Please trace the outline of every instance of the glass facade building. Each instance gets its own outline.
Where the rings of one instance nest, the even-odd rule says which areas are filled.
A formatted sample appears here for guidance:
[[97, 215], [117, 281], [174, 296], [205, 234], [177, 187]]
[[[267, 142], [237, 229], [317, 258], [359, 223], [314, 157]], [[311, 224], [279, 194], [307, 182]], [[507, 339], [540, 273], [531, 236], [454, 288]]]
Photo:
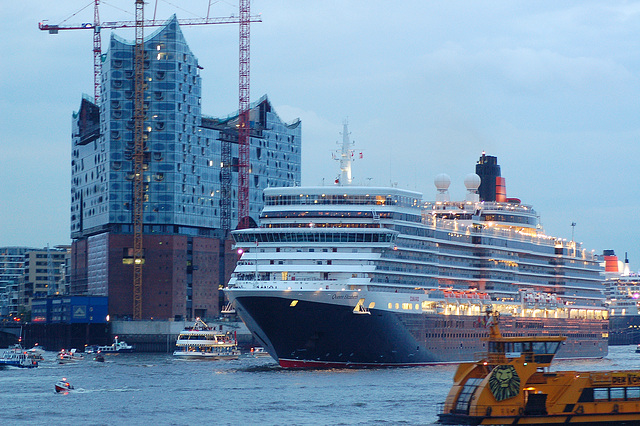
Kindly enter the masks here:
[[[224, 118], [203, 117], [201, 113], [201, 78], [197, 58], [190, 52], [175, 17], [145, 40], [145, 201], [143, 221], [148, 232], [174, 232], [176, 226], [209, 229], [220, 229], [221, 140], [226, 137], [232, 139], [233, 172], [232, 195], [232, 229], [237, 223], [237, 135], [235, 131], [237, 114]], [[74, 114], [73, 125], [71, 238], [94, 234], [103, 230], [130, 231], [132, 204], [134, 138], [133, 133], [133, 44], [113, 35], [103, 64], [102, 91], [104, 100], [101, 109], [84, 98], [79, 112]], [[250, 190], [250, 214], [257, 222], [262, 206], [262, 190], [268, 186], [297, 186], [301, 182], [301, 123], [285, 124], [273, 110], [267, 98], [263, 97], [251, 107], [252, 132], [250, 146], [251, 169]]]

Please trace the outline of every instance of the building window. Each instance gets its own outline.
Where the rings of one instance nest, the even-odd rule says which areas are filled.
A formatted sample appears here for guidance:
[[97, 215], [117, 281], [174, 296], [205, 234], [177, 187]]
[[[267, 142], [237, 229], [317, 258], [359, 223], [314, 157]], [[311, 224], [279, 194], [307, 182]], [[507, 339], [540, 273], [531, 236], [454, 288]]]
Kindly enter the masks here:
[[[123, 247], [123, 258], [122, 263], [125, 264], [133, 264], [134, 262], [134, 249], [125, 247], [124, 249]], [[145, 262], [145, 252], [143, 248], [142, 252], [142, 256], [141, 263], [144, 264]]]

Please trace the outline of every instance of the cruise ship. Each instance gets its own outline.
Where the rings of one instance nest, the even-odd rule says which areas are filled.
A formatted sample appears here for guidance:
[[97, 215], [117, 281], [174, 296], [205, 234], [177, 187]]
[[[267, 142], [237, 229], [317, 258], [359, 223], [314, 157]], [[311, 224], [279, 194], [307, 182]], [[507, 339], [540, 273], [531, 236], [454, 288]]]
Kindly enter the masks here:
[[603, 254], [605, 270], [604, 274], [606, 278], [604, 282], [606, 300], [609, 310], [609, 345], [617, 345], [640, 344], [640, 275], [630, 272], [629, 261], [625, 253], [625, 262], [620, 261], [613, 250], [604, 250]]
[[465, 177], [466, 200], [451, 202], [448, 190], [450, 178], [443, 174], [436, 176], [436, 201], [424, 202], [420, 193], [394, 187], [354, 186], [351, 181], [351, 165], [354, 154], [346, 123], [339, 155], [341, 173], [334, 186], [267, 188], [264, 192], [265, 205], [258, 228], [232, 231], [240, 259], [224, 292], [240, 317], [273, 358], [284, 368], [326, 368], [417, 365], [469, 361], [486, 348], [482, 338], [489, 335], [484, 315], [488, 308], [500, 314], [503, 336], [567, 336], [558, 357], [602, 357], [607, 354], [608, 315], [602, 290], [601, 267], [595, 255], [577, 243], [545, 235], [536, 210], [517, 199], [506, 197], [505, 182], [496, 158], [482, 153], [474, 172]]

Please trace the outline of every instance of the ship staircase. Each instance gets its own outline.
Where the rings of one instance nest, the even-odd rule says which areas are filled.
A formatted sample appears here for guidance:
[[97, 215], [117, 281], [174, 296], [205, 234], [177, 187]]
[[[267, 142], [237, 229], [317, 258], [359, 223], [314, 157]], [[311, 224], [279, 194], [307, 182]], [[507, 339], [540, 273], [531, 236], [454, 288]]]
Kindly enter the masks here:
[[380, 223], [380, 215], [376, 210], [372, 210], [372, 218], [374, 223], [379, 225]]
[[236, 312], [234, 307], [232, 303], [230, 302], [229, 302], [222, 308], [221, 313], [226, 314], [233, 314]]
[[369, 315], [371, 314], [369, 310], [364, 305], [365, 298], [361, 298], [356, 305], [353, 310], [354, 315], [355, 314], [362, 314]]

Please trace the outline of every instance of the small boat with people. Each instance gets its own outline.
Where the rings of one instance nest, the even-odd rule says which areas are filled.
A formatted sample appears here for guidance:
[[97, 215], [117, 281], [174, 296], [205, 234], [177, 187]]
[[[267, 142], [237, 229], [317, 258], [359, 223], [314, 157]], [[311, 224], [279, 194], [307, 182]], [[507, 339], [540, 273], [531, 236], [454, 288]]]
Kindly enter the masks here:
[[266, 348], [262, 347], [256, 346], [258, 347], [252, 347], [250, 351], [251, 355], [255, 357], [268, 357], [271, 355], [264, 349]]
[[224, 333], [213, 328], [208, 325], [201, 319], [197, 318], [194, 325], [186, 328], [180, 333], [176, 342], [176, 349], [173, 355], [179, 358], [194, 359], [227, 360], [238, 359], [240, 355], [240, 350], [238, 349], [237, 340], [235, 333], [228, 332]]
[[565, 340], [565, 336], [502, 336], [499, 327], [499, 316], [489, 308], [487, 312], [487, 324], [490, 328], [489, 337], [485, 339], [487, 351], [479, 361], [460, 363], [454, 375], [454, 383], [444, 403], [439, 406], [439, 423], [451, 425], [565, 425], [640, 425], [640, 370], [592, 371], [550, 371], [551, 362]]
[[12, 367], [25, 368], [33, 368], [38, 367], [38, 361], [30, 356], [26, 351], [22, 350], [17, 350], [13, 348], [4, 351], [0, 356], [0, 367], [8, 366]]
[[61, 380], [55, 383], [54, 388], [57, 394], [58, 393], [67, 393], [71, 390], [74, 390], [74, 387], [69, 382], [66, 378], [62, 378]]
[[36, 343], [34, 347], [31, 348], [26, 350], [27, 354], [33, 359], [37, 361], [42, 361], [46, 360], [44, 358], [45, 350], [40, 346]]
[[75, 348], [69, 350], [63, 349], [58, 353], [57, 357], [58, 363], [62, 364], [75, 362], [84, 360], [84, 356], [77, 352]]
[[117, 336], [115, 336], [113, 344], [109, 345], [94, 345], [85, 347], [85, 353], [96, 353], [100, 352], [104, 354], [105, 353], [126, 353], [134, 351], [134, 347], [128, 344], [124, 341], [119, 341]]

